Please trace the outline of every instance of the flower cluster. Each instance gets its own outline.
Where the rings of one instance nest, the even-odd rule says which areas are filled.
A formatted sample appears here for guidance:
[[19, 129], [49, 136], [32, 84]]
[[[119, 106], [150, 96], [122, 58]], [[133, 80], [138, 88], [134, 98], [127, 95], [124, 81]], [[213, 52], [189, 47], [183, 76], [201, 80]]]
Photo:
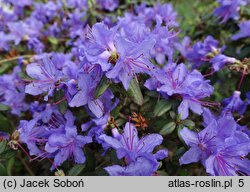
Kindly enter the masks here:
[[212, 175], [220, 175], [224, 176], [227, 175], [231, 176], [238, 175], [249, 175], [250, 173], [249, 171], [250, 161], [246, 156], [250, 151], [250, 139], [248, 134], [243, 131], [247, 127], [243, 128], [237, 124], [231, 115], [222, 115], [219, 117], [214, 117], [208, 109], [204, 115], [205, 120], [204, 124], [205, 128], [197, 133], [188, 129], [189, 128], [184, 128], [179, 132], [184, 141], [190, 148], [180, 159], [180, 164], [188, 164], [194, 162], [201, 161], [205, 167], [207, 172]]
[[34, 113], [34, 119], [29, 121], [23, 120], [21, 122], [18, 130], [20, 134], [20, 141], [26, 144], [29, 150], [31, 156], [36, 156], [36, 158], [44, 158], [48, 157], [50, 158], [54, 157], [54, 162], [51, 168], [52, 170], [56, 168], [68, 159], [72, 157], [75, 163], [84, 163], [86, 159], [83, 153], [82, 149], [85, 144], [92, 142], [92, 137], [86, 136], [78, 135], [76, 127], [74, 124], [75, 119], [73, 115], [70, 111], [67, 111], [64, 117], [60, 114], [58, 110], [49, 105], [48, 105], [38, 114]]
[[105, 142], [108, 146], [116, 150], [119, 159], [124, 158], [126, 166], [124, 167], [117, 165], [110, 166], [105, 168], [108, 173], [113, 176], [124, 175], [138, 175], [143, 176], [152, 175], [158, 168], [159, 164], [156, 160], [161, 160], [167, 157], [168, 151], [163, 149], [158, 151], [157, 153], [153, 154], [152, 153], [155, 147], [161, 144], [163, 140], [162, 136], [158, 134], [152, 134], [142, 137], [144, 138], [139, 139], [137, 130], [134, 125], [130, 123], [126, 123], [123, 134], [120, 134], [117, 129], [112, 129], [113, 137], [108, 136], [103, 134], [98, 137]]
[[216, 16], [220, 18], [222, 23], [224, 23], [228, 21], [230, 19], [238, 20], [240, 18], [240, 14], [239, 14], [241, 6], [246, 6], [248, 2], [248, 0], [218, 0], [219, 6], [219, 7], [215, 9], [214, 14]]
[[200, 72], [196, 70], [189, 72], [184, 64], [175, 65], [177, 64], [173, 64], [171, 65], [167, 65], [164, 69], [159, 71], [155, 73], [155, 77], [153, 77], [145, 82], [145, 86], [150, 90], [155, 90], [155, 89], [161, 93], [165, 93], [168, 96], [178, 96], [182, 98], [182, 102], [178, 108], [178, 111], [181, 116], [181, 119], [186, 119], [189, 113], [189, 109], [198, 114], [202, 114], [203, 110], [202, 105], [209, 105], [209, 102], [203, 102], [200, 100], [211, 95], [213, 91], [213, 87], [209, 83], [209, 81], [204, 79]]
[[[33, 51], [38, 54], [42, 53], [46, 50], [45, 44], [49, 41], [53, 44], [57, 44], [61, 41], [66, 45], [71, 45], [72, 50], [76, 50], [84, 36], [84, 30], [87, 24], [86, 15], [89, 7], [88, 5], [88, 1], [84, 0], [81, 1], [77, 0], [60, 0], [43, 2], [25, 1], [4, 0], [3, 4], [0, 8], [1, 17], [0, 24], [1, 31], [0, 34], [1, 38], [0, 49], [9, 50], [13, 45], [17, 45], [21, 43], [25, 43], [28, 49]], [[102, 0], [97, 2], [101, 9], [107, 9], [111, 11], [118, 6], [118, 1], [110, 0]], [[28, 9], [33, 11], [26, 17], [25, 12]]]
[[28, 109], [28, 105], [27, 104], [24, 100], [25, 96], [25, 91], [24, 93], [25, 86], [24, 82], [19, 75], [21, 68], [18, 66], [16, 66], [13, 70], [12, 74], [6, 74], [2, 76], [0, 76], [0, 103], [9, 107], [10, 107], [12, 113], [16, 115], [20, 115], [22, 111], [26, 111]]
[[[217, 32], [209, 34], [205, 31], [193, 34], [196, 29], [187, 29], [171, 3], [139, 3], [114, 0], [98, 0], [94, 1], [78, 0], [35, 1], [27, 0], [19, 1], [13, 0], [3, 0], [0, 5], [0, 123], [0, 146], [7, 142], [10, 148], [22, 150], [31, 161], [48, 159], [51, 164], [48, 170], [63, 169], [72, 174], [69, 168], [75, 169], [74, 164], [79, 164], [79, 173], [97, 175], [104, 171], [111, 176], [124, 175], [128, 176], [137, 175], [143, 176], [180, 174], [183, 164], [201, 162], [208, 175], [250, 175], [250, 163], [248, 155], [250, 151], [250, 132], [248, 126], [250, 95], [249, 86], [244, 83], [244, 78], [249, 74], [250, 64], [248, 44], [250, 21], [243, 19], [234, 24], [231, 34], [220, 39]], [[214, 16], [220, 20], [216, 25], [225, 26], [228, 21], [235, 22], [240, 19], [240, 8], [250, 3], [246, 0], [218, 0], [219, 5], [214, 11]], [[204, 130], [198, 127], [202, 125], [201, 116], [202, 114]], [[230, 43], [223, 43], [223, 39], [227, 39]], [[186, 152], [184, 146], [189, 148]], [[203, 73], [209, 69], [209, 73]], [[235, 85], [239, 81], [237, 89]]]
[[188, 38], [188, 37], [184, 38], [182, 43], [177, 44], [177, 48], [185, 58], [189, 61], [190, 61], [191, 65], [193, 68], [197, 68], [206, 63], [210, 64], [213, 71], [218, 71], [223, 68], [226, 64], [232, 64], [241, 62], [232, 57], [227, 56], [223, 54], [223, 49], [224, 51], [225, 47], [219, 48], [218, 45], [219, 44], [217, 40], [215, 40], [212, 36], [208, 36], [203, 42], [197, 41], [192, 47]]

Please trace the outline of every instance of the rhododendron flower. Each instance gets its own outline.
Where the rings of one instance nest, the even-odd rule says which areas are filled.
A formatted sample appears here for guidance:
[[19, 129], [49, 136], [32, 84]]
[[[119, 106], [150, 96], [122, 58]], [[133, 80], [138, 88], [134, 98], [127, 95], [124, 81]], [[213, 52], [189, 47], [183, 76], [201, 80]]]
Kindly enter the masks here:
[[221, 23], [225, 23], [226, 22], [230, 19], [238, 20], [239, 18], [240, 5], [241, 6], [243, 6], [247, 4], [247, 0], [217, 0], [219, 4], [219, 7], [215, 9], [214, 14], [216, 16], [217, 16], [222, 19]]
[[207, 105], [208, 103], [203, 102], [199, 100], [211, 95], [213, 91], [213, 87], [208, 83], [210, 81], [205, 80], [201, 74], [196, 70], [189, 72], [184, 64], [175, 65], [177, 64], [167, 65], [164, 70], [161, 70], [155, 73], [155, 77], [153, 77], [145, 82], [145, 86], [151, 90], [157, 88], [158, 92], [165, 93], [169, 96], [178, 95], [182, 97], [182, 101], [178, 109], [179, 114], [181, 114], [181, 119], [186, 119], [189, 113], [188, 110], [191, 109], [194, 113], [200, 114], [203, 112], [202, 105]]
[[217, 119], [210, 118], [210, 124], [206, 120], [207, 127], [198, 133], [197, 133], [186, 128], [184, 128], [179, 132], [184, 141], [190, 148], [180, 159], [180, 164], [187, 164], [195, 162], [201, 161], [206, 168], [207, 172], [212, 175], [242, 175], [249, 174], [248, 168], [250, 161], [246, 158], [242, 160], [250, 151], [250, 139], [248, 135], [239, 130], [239, 126], [237, 124], [234, 120], [232, 116], [226, 115], [227, 116], [222, 116]]
[[92, 142], [92, 139], [88, 136], [82, 136], [77, 134], [77, 130], [75, 125], [74, 127], [74, 117], [69, 111], [65, 114], [66, 122], [63, 133], [55, 133], [51, 134], [48, 138], [48, 141], [45, 146], [45, 150], [50, 153], [54, 154], [54, 165], [53, 163], [52, 169], [54, 169], [53, 165], [54, 166], [56, 166], [60, 165], [66, 160], [71, 157], [73, 157], [74, 162], [80, 164], [84, 163], [86, 159], [85, 157], [82, 149], [85, 144]]
[[63, 80], [63, 74], [48, 57], [44, 57], [42, 63], [33, 63], [28, 65], [26, 69], [27, 74], [35, 80], [33, 81], [25, 87], [25, 92], [32, 95], [39, 95], [39, 94], [48, 92], [47, 97], [46, 95], [45, 100], [48, 100], [48, 96], [51, 96], [56, 88], [61, 85], [61, 81]]
[[161, 135], [157, 134], [151, 134], [140, 139], [139, 139], [137, 130], [134, 125], [130, 123], [126, 123], [123, 134], [120, 134], [116, 128], [112, 130], [113, 134], [113, 137], [112, 137], [105, 135], [101, 135], [99, 138], [106, 142], [109, 146], [115, 149], [116, 149], [118, 158], [122, 158], [125, 157], [127, 163], [134, 162], [139, 157], [144, 157], [144, 156], [151, 159], [161, 159], [167, 156], [167, 151], [161, 151], [163, 150], [158, 151], [155, 155], [151, 154], [156, 146], [160, 145], [161, 144], [163, 139]]
[[223, 100], [222, 103], [225, 107], [224, 108], [224, 112], [237, 112], [242, 115], [245, 113], [246, 109], [246, 108], [248, 104], [245, 102], [240, 98], [241, 92], [239, 91], [234, 91], [233, 95], [230, 97]]
[[232, 36], [232, 40], [234, 40], [234, 41], [239, 39], [241, 38], [245, 38], [250, 37], [250, 30], [249, 32], [250, 25], [250, 21], [244, 21], [239, 24], [240, 31], [236, 34]]
[[103, 168], [109, 173], [110, 176], [152, 176], [153, 174], [157, 169], [159, 165], [158, 165], [157, 161], [153, 161], [143, 157], [139, 157], [136, 161], [131, 163], [128, 165], [124, 167], [117, 165], [115, 165]]

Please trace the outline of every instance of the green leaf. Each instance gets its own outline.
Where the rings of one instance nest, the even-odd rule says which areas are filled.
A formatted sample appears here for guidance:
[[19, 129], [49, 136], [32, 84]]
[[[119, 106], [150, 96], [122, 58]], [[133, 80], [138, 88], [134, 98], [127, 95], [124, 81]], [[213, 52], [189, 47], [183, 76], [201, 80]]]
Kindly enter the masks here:
[[174, 122], [170, 122], [166, 124], [162, 127], [162, 128], [159, 133], [164, 136], [170, 134], [174, 131], [176, 127], [176, 123]]
[[187, 127], [189, 128], [193, 128], [195, 125], [195, 123], [191, 120], [187, 119], [183, 121], [182, 124]]
[[69, 176], [78, 176], [84, 169], [86, 165], [84, 164], [78, 164], [76, 165], [69, 170], [68, 175]]
[[0, 75], [4, 74], [4, 73], [10, 69], [13, 65], [9, 63], [5, 63], [7, 64], [1, 66], [0, 69]]
[[7, 141], [5, 140], [3, 140], [0, 144], [0, 154], [2, 154], [5, 150], [7, 145]]
[[0, 126], [0, 130], [8, 133], [12, 133], [13, 129], [13, 128], [10, 123], [9, 119], [2, 114], [0, 112], [0, 123], [1, 121]]
[[49, 42], [54, 45], [57, 45], [58, 43], [58, 39], [53, 37], [48, 37]]
[[109, 156], [110, 157], [110, 161], [114, 164], [121, 164], [122, 162], [122, 160], [117, 158], [117, 152], [116, 154], [115, 150], [111, 150]]
[[135, 103], [141, 106], [142, 104], [143, 106], [144, 101], [142, 93], [139, 85], [137, 80], [135, 79], [133, 79], [130, 84], [130, 86], [128, 90], [129, 97], [130, 95], [134, 100]]
[[7, 174], [7, 172], [5, 167], [1, 162], [0, 165], [0, 176], [6, 176]]
[[175, 120], [177, 116], [175, 112], [174, 111], [170, 111], [169, 113], [171, 118]]
[[179, 173], [180, 176], [188, 176], [188, 170], [186, 169], [181, 169]]
[[115, 123], [118, 127], [124, 125], [127, 121], [125, 119], [119, 118], [116, 120], [115, 119]]
[[157, 103], [154, 109], [154, 116], [161, 116], [171, 109], [172, 105], [172, 103], [168, 101], [162, 100], [161, 100], [158, 102]]
[[67, 106], [67, 101], [61, 101], [60, 103], [59, 101], [63, 99], [64, 97], [64, 91], [62, 90], [58, 90], [60, 91], [56, 91], [54, 94], [54, 101], [56, 102], [59, 102], [58, 105], [59, 111], [63, 114], [65, 114], [67, 110], [68, 104]]
[[167, 172], [161, 170], [159, 171], [155, 172], [161, 176], [169, 176]]
[[13, 167], [15, 162], [15, 158], [13, 157], [9, 159], [7, 163], [6, 170], [7, 168], [7, 175], [9, 176], [13, 175], [11, 174], [12, 170]]
[[185, 147], [181, 147], [179, 148], [174, 152], [173, 159], [178, 160], [186, 151]]
[[95, 98], [97, 98], [101, 96], [108, 88], [110, 84], [108, 82], [106, 78], [102, 78], [98, 85], [96, 90], [95, 93]]
[[109, 176], [108, 172], [106, 171], [102, 168], [97, 168], [99, 169], [95, 170], [94, 175], [97, 176]]
[[116, 119], [118, 117], [119, 117], [120, 110], [124, 107], [122, 105], [118, 105], [113, 111], [112, 109], [111, 116], [112, 116]]
[[0, 111], [6, 111], [10, 109], [8, 106], [1, 104], [0, 105]]
[[12, 150], [9, 148], [6, 149], [8, 150], [5, 150], [3, 154], [0, 156], [4, 156], [4, 158], [8, 159], [13, 157], [16, 156], [16, 151]]
[[84, 151], [85, 157], [86, 155], [86, 160], [85, 165], [86, 165], [84, 169], [84, 172], [93, 172], [95, 170], [96, 164], [96, 160], [94, 155], [92, 151], [93, 150], [91, 150], [87, 148], [85, 148]]

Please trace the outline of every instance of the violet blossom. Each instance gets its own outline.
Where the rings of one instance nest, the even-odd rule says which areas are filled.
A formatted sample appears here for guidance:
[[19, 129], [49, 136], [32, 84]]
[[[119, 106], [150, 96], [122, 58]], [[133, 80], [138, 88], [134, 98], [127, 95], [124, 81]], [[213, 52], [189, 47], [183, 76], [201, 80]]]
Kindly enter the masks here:
[[246, 158], [244, 158], [250, 151], [250, 139], [248, 135], [243, 132], [239, 130], [239, 126], [237, 124], [234, 120], [232, 116], [228, 115], [223, 115], [217, 119], [210, 118], [210, 122], [206, 127], [206, 128], [197, 133], [186, 128], [184, 128], [179, 132], [184, 141], [190, 148], [180, 159], [180, 164], [187, 164], [195, 162], [201, 161], [204, 166], [209, 174], [214, 175], [241, 175], [250, 174], [248, 169], [250, 161]]

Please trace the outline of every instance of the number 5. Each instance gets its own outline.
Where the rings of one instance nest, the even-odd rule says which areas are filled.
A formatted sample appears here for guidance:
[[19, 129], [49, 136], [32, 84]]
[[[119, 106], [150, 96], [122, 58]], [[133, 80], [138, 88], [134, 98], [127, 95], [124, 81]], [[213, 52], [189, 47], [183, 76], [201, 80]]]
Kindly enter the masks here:
[[239, 187], [243, 187], [244, 185], [244, 179], [239, 179], [238, 187], [239, 185]]

